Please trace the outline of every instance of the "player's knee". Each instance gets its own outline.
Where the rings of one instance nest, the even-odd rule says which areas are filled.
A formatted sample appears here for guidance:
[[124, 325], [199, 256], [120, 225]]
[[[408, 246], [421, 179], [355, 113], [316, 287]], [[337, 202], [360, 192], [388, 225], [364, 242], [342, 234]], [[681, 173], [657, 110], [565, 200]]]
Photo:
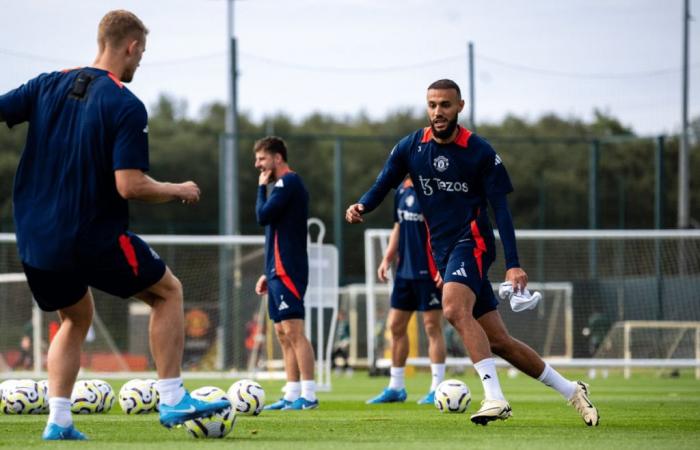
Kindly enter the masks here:
[[424, 324], [425, 332], [429, 337], [434, 338], [442, 335], [442, 328], [440, 322], [430, 321], [425, 321]]
[[443, 306], [443, 314], [445, 318], [449, 322], [454, 325], [462, 320], [465, 316], [465, 312], [464, 308], [457, 305], [447, 304]]
[[392, 336], [392, 338], [397, 339], [404, 337], [406, 334], [406, 328], [407, 328], [406, 324], [402, 323], [393, 323], [390, 325], [390, 329]]

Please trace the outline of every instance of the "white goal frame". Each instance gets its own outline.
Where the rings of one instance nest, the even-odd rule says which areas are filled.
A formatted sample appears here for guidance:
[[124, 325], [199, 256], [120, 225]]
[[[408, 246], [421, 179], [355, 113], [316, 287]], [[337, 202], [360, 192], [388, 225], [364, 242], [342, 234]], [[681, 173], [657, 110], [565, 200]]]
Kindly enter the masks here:
[[[696, 379], [700, 379], [700, 322], [670, 321], [627, 321], [616, 323], [614, 327], [622, 326], [624, 330], [624, 358], [572, 358], [572, 352], [567, 351], [569, 357], [544, 359], [553, 366], [573, 368], [623, 368], [626, 379], [630, 376], [632, 368], [695, 368]], [[633, 359], [630, 348], [630, 331], [634, 328], [668, 329], [695, 329], [695, 359]], [[516, 239], [545, 240], [632, 240], [681, 239], [685, 238], [700, 239], [700, 230], [516, 230]], [[380, 238], [381, 253], [385, 252], [391, 229], [365, 229], [364, 237], [365, 255], [365, 284], [367, 303], [367, 320], [369, 325], [375, 323], [376, 294], [379, 289], [386, 288], [386, 284], [378, 284], [375, 279], [377, 257], [373, 243], [376, 238]], [[388, 367], [386, 360], [375, 359], [373, 327], [367, 325], [367, 360], [369, 365], [374, 361]], [[447, 365], [472, 365], [470, 358], [449, 358], [445, 359]], [[430, 362], [428, 358], [407, 358], [407, 364], [426, 367]], [[501, 367], [511, 367], [506, 361], [497, 357], [497, 365]], [[570, 309], [564, 320], [573, 322]], [[567, 350], [572, 338], [567, 330]], [[536, 289], [544, 288], [531, 283], [529, 285]], [[499, 239], [498, 231], [494, 231], [495, 237]]]

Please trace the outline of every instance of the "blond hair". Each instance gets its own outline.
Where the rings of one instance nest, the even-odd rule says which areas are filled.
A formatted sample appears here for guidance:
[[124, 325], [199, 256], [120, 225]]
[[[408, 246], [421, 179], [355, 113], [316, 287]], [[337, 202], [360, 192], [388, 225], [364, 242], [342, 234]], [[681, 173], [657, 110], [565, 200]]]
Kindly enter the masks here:
[[108, 45], [111, 47], [119, 47], [127, 38], [131, 38], [140, 40], [145, 38], [149, 31], [138, 17], [134, 14], [125, 10], [115, 10], [107, 13], [102, 19], [99, 24], [98, 31], [98, 45], [101, 52]]

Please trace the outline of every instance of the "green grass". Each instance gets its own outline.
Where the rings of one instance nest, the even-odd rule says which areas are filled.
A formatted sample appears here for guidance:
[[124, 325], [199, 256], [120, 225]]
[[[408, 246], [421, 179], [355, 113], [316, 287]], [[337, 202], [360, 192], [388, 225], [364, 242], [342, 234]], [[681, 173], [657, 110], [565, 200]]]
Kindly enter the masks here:
[[[414, 403], [426, 391], [429, 384], [429, 374], [421, 373], [406, 380], [410, 398], [405, 404], [365, 405], [363, 401], [379, 392], [387, 384], [387, 378], [371, 378], [361, 371], [351, 378], [339, 377], [333, 378], [333, 393], [320, 393], [321, 406], [320, 410], [263, 412], [259, 417], [239, 416], [232, 434], [222, 440], [196, 440], [189, 438], [183, 428], [167, 430], [158, 425], [157, 415], [125, 416], [116, 404], [110, 414], [74, 417], [78, 428], [90, 437], [89, 449], [169, 449], [188, 448], [282, 449], [289, 450], [343, 448], [390, 448], [413, 449], [455, 448], [610, 449], [667, 448], [680, 449], [700, 447], [700, 383], [687, 371], [677, 378], [661, 377], [650, 371], [625, 380], [618, 374], [591, 380], [591, 397], [601, 413], [600, 427], [586, 427], [575, 411], [555, 392], [524, 376], [509, 378], [502, 372], [502, 385], [513, 409], [513, 418], [484, 427], [471, 424], [468, 413], [475, 411], [482, 396], [480, 383], [472, 373], [454, 376], [467, 382], [472, 390], [473, 400], [466, 414], [441, 414], [431, 406], [419, 406]], [[45, 443], [39, 439], [47, 416], [18, 416], [0, 415], [0, 448], [75, 447], [85, 444], [66, 442]], [[192, 380], [186, 384], [191, 389], [205, 385], [216, 385], [226, 389], [233, 380]], [[269, 402], [280, 397], [281, 382], [262, 382]], [[110, 380], [116, 390], [122, 381]], [[578, 378], [584, 374], [575, 372], [566, 374]]]

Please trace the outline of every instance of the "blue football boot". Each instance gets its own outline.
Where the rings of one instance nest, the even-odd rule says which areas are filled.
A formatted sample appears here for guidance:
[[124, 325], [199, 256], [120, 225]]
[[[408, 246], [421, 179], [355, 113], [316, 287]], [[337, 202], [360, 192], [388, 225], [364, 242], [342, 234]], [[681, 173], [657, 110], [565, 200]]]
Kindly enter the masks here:
[[173, 406], [164, 404], [161, 404], [159, 408], [160, 423], [167, 428], [171, 428], [174, 426], [180, 425], [189, 420], [209, 417], [231, 406], [229, 400], [223, 400], [208, 402], [202, 401], [191, 397], [188, 391], [179, 403]]
[[73, 424], [67, 427], [62, 427], [54, 423], [47, 423], [46, 427], [42, 435], [42, 440], [87, 440], [87, 437], [81, 432], [74, 428]]
[[319, 403], [318, 399], [314, 401], [310, 401], [302, 397], [300, 397], [290, 404], [281, 409], [286, 410], [302, 410], [315, 409], [319, 407]]
[[287, 400], [286, 401], [283, 397], [279, 400], [271, 404], [267, 405], [262, 409], [267, 410], [281, 410], [290, 405], [294, 402]]
[[382, 392], [382, 393], [366, 402], [368, 404], [379, 404], [383, 403], [404, 402], [407, 397], [407, 393], [405, 388], [398, 390], [393, 389], [386, 387]]
[[432, 390], [430, 392], [420, 399], [417, 403], [421, 405], [433, 405], [434, 403], [435, 396], [435, 392], [436, 391]]

